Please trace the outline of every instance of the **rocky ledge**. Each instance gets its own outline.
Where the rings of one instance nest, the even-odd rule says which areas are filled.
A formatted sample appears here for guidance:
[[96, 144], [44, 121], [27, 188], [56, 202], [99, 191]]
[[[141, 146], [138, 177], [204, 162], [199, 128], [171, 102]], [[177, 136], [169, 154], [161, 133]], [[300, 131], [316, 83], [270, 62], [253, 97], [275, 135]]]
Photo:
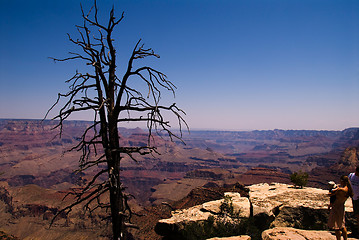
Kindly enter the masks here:
[[[331, 232], [326, 231], [304, 230], [292, 228], [280, 227], [275, 227], [277, 228], [269, 229], [267, 230], [262, 233], [262, 239], [265, 240], [286, 240], [290, 239], [301, 240], [308, 240], [306, 239], [315, 240], [336, 240], [336, 239], [335, 235]], [[357, 239], [355, 238], [349, 238], [347, 239], [352, 240]]]
[[[270, 184], [257, 184], [249, 186], [249, 197], [243, 197], [238, 193], [225, 193], [224, 198], [220, 200], [207, 202], [190, 208], [173, 211], [171, 218], [159, 220], [155, 228], [156, 232], [168, 239], [223, 239], [219, 237], [228, 237], [224, 239], [333, 239], [334, 235], [327, 231], [328, 210], [329, 198], [327, 190], [306, 187], [301, 189], [295, 187], [291, 185], [276, 183]], [[349, 230], [355, 226], [352, 217], [352, 207], [351, 200], [346, 201], [346, 224]], [[306, 234], [317, 235], [323, 238], [311, 238], [299, 237], [299, 235], [304, 236]], [[292, 238], [288, 236], [298, 235], [298, 238]], [[227, 238], [232, 236], [238, 236], [235, 238]], [[270, 238], [275, 235], [279, 238]]]

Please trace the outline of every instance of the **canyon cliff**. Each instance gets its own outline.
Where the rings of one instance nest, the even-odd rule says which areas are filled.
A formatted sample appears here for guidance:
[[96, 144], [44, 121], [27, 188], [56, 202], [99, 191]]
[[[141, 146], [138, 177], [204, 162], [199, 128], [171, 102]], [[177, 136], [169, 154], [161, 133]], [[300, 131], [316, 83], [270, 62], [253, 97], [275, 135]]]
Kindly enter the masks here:
[[[247, 197], [242, 196], [237, 192], [230, 192], [224, 193], [224, 198], [200, 204], [189, 208], [172, 211], [172, 214], [170, 218], [159, 220], [155, 229], [157, 233], [164, 236], [164, 239], [205, 239], [217, 237], [226, 237], [237, 236], [240, 240], [240, 237], [246, 237], [253, 240], [270, 239], [335, 239], [335, 236], [328, 231], [327, 223], [329, 212], [328, 208], [329, 202], [328, 190], [319, 189], [306, 187], [301, 189], [297, 188], [291, 185], [276, 183], [270, 184], [259, 184], [248, 186], [249, 194]], [[351, 201], [348, 200], [345, 207], [346, 211], [346, 225], [349, 230], [356, 228]]]
[[[183, 209], [223, 198], [224, 192], [230, 192], [234, 189], [243, 196], [247, 195], [246, 187], [254, 184], [275, 182], [289, 184], [289, 176], [292, 172], [301, 170], [309, 173], [308, 187], [326, 188], [327, 181], [339, 179], [340, 175], [352, 172], [358, 164], [359, 128], [351, 128], [341, 131], [283, 130], [261, 131], [194, 131], [184, 135], [185, 145], [181, 142], [171, 142], [161, 136], [154, 136], [159, 155], [139, 157], [137, 163], [125, 157], [122, 163], [122, 179], [129, 193], [135, 197], [129, 201], [135, 212], [143, 217], [133, 216], [133, 222], [140, 226], [141, 230], [132, 232], [135, 239], [161, 239], [154, 231], [154, 226], [160, 218], [170, 218], [172, 209]], [[95, 238], [106, 237], [106, 228], [102, 228], [101, 211], [91, 217], [84, 215], [80, 208], [73, 216], [60, 218], [54, 228], [48, 229], [50, 218], [62, 207], [70, 202], [71, 198], [61, 201], [64, 195], [83, 186], [95, 172], [86, 171], [81, 174], [76, 173], [80, 152], [68, 152], [78, 141], [85, 128], [92, 123], [84, 121], [67, 121], [64, 126], [62, 138], [57, 137], [58, 131], [52, 129], [57, 122], [51, 121], [0, 119], [0, 180], [2, 184], [0, 203], [4, 213], [0, 227], [9, 234], [23, 238], [30, 235], [30, 230], [38, 229], [33, 234], [46, 235], [49, 230], [55, 236], [75, 231], [79, 234], [91, 236], [98, 227], [104, 231]], [[121, 144], [128, 146], [140, 146], [146, 143], [147, 137], [144, 130], [139, 128], [131, 129], [120, 128]], [[44, 198], [40, 197], [42, 192], [47, 192]], [[25, 191], [29, 197], [19, 194]]]

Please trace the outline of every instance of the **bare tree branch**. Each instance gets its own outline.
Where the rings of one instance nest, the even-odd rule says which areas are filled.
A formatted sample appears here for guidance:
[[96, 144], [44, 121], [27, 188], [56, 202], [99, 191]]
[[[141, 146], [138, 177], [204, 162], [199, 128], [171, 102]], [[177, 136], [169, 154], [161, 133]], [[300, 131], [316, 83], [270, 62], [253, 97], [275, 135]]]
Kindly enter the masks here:
[[[93, 124], [86, 128], [76, 144], [69, 150], [81, 152], [78, 172], [85, 173], [90, 170], [96, 172], [89, 182], [84, 186], [67, 194], [75, 197], [75, 201], [57, 213], [54, 219], [61, 214], [69, 214], [76, 206], [80, 205], [91, 214], [98, 209], [109, 209], [112, 225], [113, 239], [118, 239], [122, 234], [126, 240], [126, 228], [135, 226], [130, 222], [133, 213], [127, 202], [129, 197], [121, 180], [121, 161], [125, 156], [138, 163], [138, 157], [150, 154], [159, 154], [153, 142], [155, 133], [163, 138], [163, 131], [172, 141], [174, 138], [182, 140], [182, 127], [189, 128], [183, 117], [185, 113], [174, 103], [168, 106], [161, 104], [161, 91], [171, 91], [175, 97], [175, 85], [167, 79], [165, 74], [149, 66], [145, 66], [133, 69], [135, 60], [137, 64], [148, 57], [160, 58], [151, 48], [145, 48], [140, 39], [135, 45], [128, 61], [126, 70], [122, 76], [117, 74], [117, 53], [113, 44], [114, 40], [112, 36], [116, 27], [124, 18], [123, 11], [118, 20], [115, 16], [114, 8], [110, 9], [108, 21], [102, 24], [98, 16], [98, 7], [96, 1], [87, 14], [81, 5], [81, 12], [84, 23], [80, 26], [76, 26], [78, 38], [72, 38], [68, 33], [68, 40], [77, 48], [78, 52], [69, 52], [69, 56], [65, 58], [50, 58], [57, 62], [78, 60], [85, 66], [92, 68], [92, 71], [83, 73], [76, 71], [75, 75], [66, 81], [70, 90], [66, 93], [59, 93], [57, 99], [47, 112], [45, 118], [60, 104], [60, 109], [53, 119], [58, 120], [57, 128], [61, 137], [65, 121], [73, 114], [79, 112], [90, 111], [94, 113]], [[146, 123], [148, 134], [148, 141], [146, 146], [126, 146], [120, 144], [119, 124], [141, 122]], [[170, 122], [165, 117], [167, 112], [175, 116], [180, 130], [180, 135], [178, 136], [172, 132]], [[132, 80], [138, 78], [146, 87], [145, 91], [130, 86]], [[103, 194], [108, 194], [110, 203], [101, 201]]]

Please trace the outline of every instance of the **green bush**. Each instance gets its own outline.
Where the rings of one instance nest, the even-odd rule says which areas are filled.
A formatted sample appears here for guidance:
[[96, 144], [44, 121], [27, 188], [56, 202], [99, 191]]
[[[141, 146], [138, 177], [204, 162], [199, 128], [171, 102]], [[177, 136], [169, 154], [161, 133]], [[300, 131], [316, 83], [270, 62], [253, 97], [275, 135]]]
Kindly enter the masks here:
[[308, 173], [300, 171], [299, 172], [295, 172], [290, 175], [290, 179], [293, 184], [298, 187], [302, 188], [307, 185], [308, 177]]
[[227, 215], [231, 217], [235, 216], [234, 215], [234, 211], [232, 198], [229, 196], [224, 196], [224, 199], [221, 205], [220, 206], [220, 214], [221, 216], [225, 216]]

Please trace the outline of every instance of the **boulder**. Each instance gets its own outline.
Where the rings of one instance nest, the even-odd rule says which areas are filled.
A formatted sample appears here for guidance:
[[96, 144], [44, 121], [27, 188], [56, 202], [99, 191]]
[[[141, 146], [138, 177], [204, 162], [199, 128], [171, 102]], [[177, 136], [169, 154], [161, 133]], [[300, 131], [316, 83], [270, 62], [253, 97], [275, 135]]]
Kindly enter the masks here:
[[[335, 234], [327, 231], [302, 230], [293, 228], [281, 227], [275, 227], [277, 228], [269, 229], [267, 230], [262, 233], [262, 239], [265, 240], [286, 240], [290, 239], [301, 240], [305, 240], [309, 239], [314, 240], [336, 240]], [[353, 238], [347, 238], [350, 239], [355, 239]]]
[[[291, 227], [310, 230], [323, 230], [327, 229], [327, 221], [329, 212], [328, 208], [329, 202], [328, 190], [307, 187], [300, 189], [288, 184], [273, 183], [271, 184], [263, 183], [261, 184], [257, 184], [247, 187], [250, 189], [249, 198], [253, 208], [253, 217], [262, 220], [264, 226], [270, 222], [270, 227]], [[353, 211], [351, 199], [346, 201], [346, 212], [351, 212]], [[348, 224], [351, 225], [350, 221]]]
[[216, 237], [208, 239], [206, 240], [251, 240], [251, 237], [250, 236], [242, 235], [244, 236], [240, 236], [226, 237], [221, 237], [223, 238]]
[[[215, 232], [222, 231], [225, 226], [231, 226], [232, 230], [234, 230], [239, 227], [241, 223], [241, 219], [245, 218], [246, 219], [250, 217], [250, 206], [249, 199], [245, 197], [241, 197], [239, 193], [225, 193], [225, 198], [220, 200], [212, 201], [186, 209], [177, 210], [172, 212], [172, 217], [167, 219], [160, 219], [156, 225], [155, 230], [159, 235], [166, 236], [170, 236], [179, 238], [184, 235], [189, 234], [188, 231], [196, 231], [196, 236], [203, 232], [210, 235], [210, 232]], [[223, 211], [223, 204], [227, 204], [232, 206], [232, 212]], [[198, 229], [202, 228], [206, 230]]]
[[[268, 184], [264, 183], [249, 186], [249, 198], [242, 197], [237, 193], [225, 193], [224, 199], [209, 202], [186, 209], [178, 210], [172, 212], [172, 217], [168, 219], [163, 219], [158, 222], [155, 229], [158, 234], [169, 237], [169, 239], [204, 239], [212, 237], [219, 237], [241, 235], [250, 235], [252, 239], [260, 239], [263, 231], [266, 239], [304, 239], [301, 234], [309, 234], [309, 239], [333, 239], [331, 238], [317, 238], [315, 237], [333, 236], [327, 231], [317, 231], [320, 230], [327, 230], [327, 223], [329, 212], [328, 208], [329, 202], [328, 190], [305, 187], [301, 189], [291, 185], [276, 183]], [[355, 227], [355, 220], [352, 215], [352, 203], [350, 199], [346, 201], [346, 225], [349, 230]], [[273, 236], [278, 234], [278, 238], [268, 238]], [[315, 231], [303, 231], [305, 230], [317, 230]], [[282, 229], [290, 229], [285, 231]], [[280, 234], [284, 234], [282, 238]]]
[[[276, 183], [269, 184], [265, 183], [257, 184], [247, 187], [250, 189], [249, 196], [250, 200], [253, 205], [253, 208], [262, 209], [267, 212], [273, 212], [273, 210], [281, 206], [294, 207], [306, 207], [314, 209], [327, 209], [329, 201], [328, 191], [322, 189], [306, 187], [302, 188], [295, 188], [294, 186], [286, 184]], [[346, 212], [353, 212], [351, 201], [346, 201]]]
[[[232, 204], [233, 208], [233, 213], [239, 214], [238, 215], [238, 217], [243, 218], [249, 218], [250, 216], [250, 204], [249, 199], [245, 197], [241, 197], [239, 193], [235, 192], [228, 192], [224, 194], [225, 198], [226, 196]], [[221, 210], [220, 208], [226, 200], [222, 199], [220, 200], [212, 201], [202, 204], [202, 208], [201, 211], [210, 212], [214, 214], [215, 215], [221, 215]]]
[[177, 210], [172, 212], [172, 217], [167, 219], [163, 219], [159, 220], [155, 227], [155, 231], [160, 235], [165, 236], [170, 236], [176, 234], [186, 227], [185, 226], [185, 225], [191, 222], [195, 222], [204, 221], [208, 219], [212, 214], [211, 213], [207, 211], [208, 212], [201, 211], [202, 207], [202, 205], [199, 205], [186, 209]]

